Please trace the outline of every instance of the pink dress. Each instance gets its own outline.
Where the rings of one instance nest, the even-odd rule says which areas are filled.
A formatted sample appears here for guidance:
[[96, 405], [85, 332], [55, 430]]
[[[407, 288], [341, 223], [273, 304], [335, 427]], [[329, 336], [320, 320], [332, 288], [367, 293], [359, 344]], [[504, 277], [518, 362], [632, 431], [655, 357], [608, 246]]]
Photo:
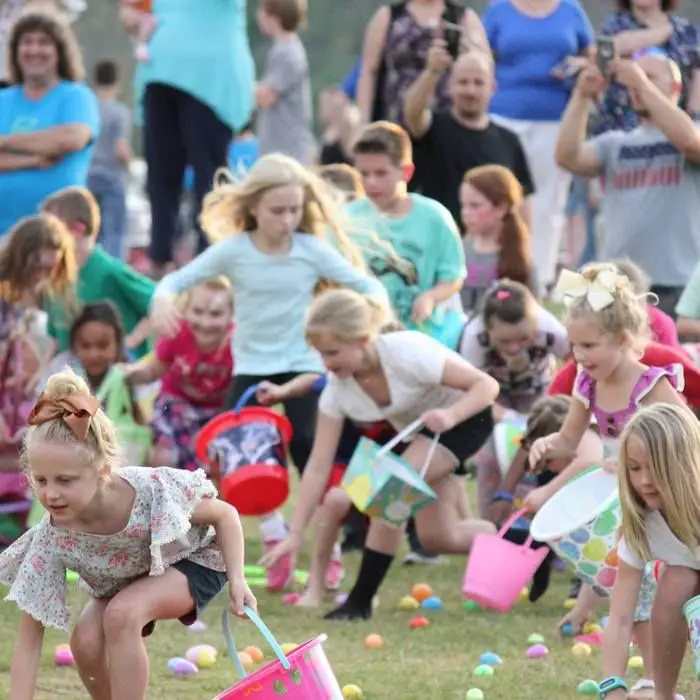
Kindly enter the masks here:
[[53, 526], [49, 514], [0, 555], [0, 582], [10, 587], [5, 600], [14, 601], [20, 609], [45, 626], [68, 631], [72, 612], [66, 602], [66, 569], [75, 571], [92, 596], [98, 598], [110, 598], [142, 576], [159, 576], [171, 565], [185, 559], [219, 572], [225, 572], [223, 556], [215, 541], [215, 531], [211, 526], [191, 525], [189, 518], [202, 498], [216, 498], [217, 492], [202, 470], [189, 472], [168, 468], [125, 467], [115, 473], [134, 488], [136, 495], [129, 521], [123, 531], [110, 535], [100, 535], [77, 532]]

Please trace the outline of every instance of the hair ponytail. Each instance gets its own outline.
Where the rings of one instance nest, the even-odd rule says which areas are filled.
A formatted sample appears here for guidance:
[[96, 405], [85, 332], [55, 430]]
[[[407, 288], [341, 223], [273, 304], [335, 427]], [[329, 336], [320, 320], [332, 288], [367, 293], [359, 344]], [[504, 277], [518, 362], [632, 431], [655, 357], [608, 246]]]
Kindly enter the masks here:
[[531, 235], [520, 213], [516, 209], [512, 209], [504, 216], [501, 234], [501, 243], [498, 267], [500, 278], [506, 278], [520, 283], [532, 289], [533, 270], [531, 248]]

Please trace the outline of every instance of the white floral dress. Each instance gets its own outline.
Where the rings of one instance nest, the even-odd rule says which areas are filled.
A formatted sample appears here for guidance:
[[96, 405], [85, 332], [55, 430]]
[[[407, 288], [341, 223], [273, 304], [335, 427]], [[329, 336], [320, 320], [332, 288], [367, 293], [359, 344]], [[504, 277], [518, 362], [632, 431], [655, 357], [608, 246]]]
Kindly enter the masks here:
[[95, 598], [110, 598], [134, 581], [146, 575], [155, 576], [163, 574], [167, 567], [184, 559], [219, 572], [225, 572], [223, 556], [215, 540], [215, 531], [211, 526], [191, 525], [190, 517], [202, 498], [216, 498], [218, 492], [202, 470], [190, 472], [168, 468], [124, 467], [116, 473], [134, 488], [136, 495], [129, 521], [123, 531], [110, 535], [97, 535], [72, 531], [53, 526], [49, 514], [0, 555], [0, 582], [11, 587], [5, 599], [13, 602], [43, 625], [68, 631], [72, 613], [66, 602], [66, 570], [70, 569], [78, 573], [83, 583]]

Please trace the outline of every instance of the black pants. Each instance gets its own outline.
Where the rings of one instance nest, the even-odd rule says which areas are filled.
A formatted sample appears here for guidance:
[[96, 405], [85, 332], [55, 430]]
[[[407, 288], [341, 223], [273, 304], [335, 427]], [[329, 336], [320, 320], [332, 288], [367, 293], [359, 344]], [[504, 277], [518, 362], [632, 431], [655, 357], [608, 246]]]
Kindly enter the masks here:
[[[177, 224], [185, 170], [188, 165], [193, 166], [195, 189], [195, 218], [199, 213], [204, 196], [210, 191], [216, 169], [226, 165], [228, 148], [233, 135], [232, 128], [222, 122], [211, 108], [187, 93], [170, 86], [156, 83], [147, 85], [144, 101], [144, 149], [148, 168], [147, 185], [152, 217], [152, 232], [149, 254], [152, 261], [158, 264], [170, 263], [173, 258], [173, 244], [177, 237]], [[199, 251], [207, 246], [206, 240], [199, 228]]]
[[675, 308], [682, 294], [684, 287], [680, 286], [674, 286], [652, 285], [650, 291], [658, 297], [658, 308], [675, 320], [676, 316]]
[[[302, 397], [290, 399], [284, 403], [285, 413], [293, 428], [293, 433], [290, 445], [290, 453], [296, 467], [301, 475], [311, 453], [316, 425], [318, 394], [313, 392]], [[233, 408], [239, 399], [248, 388], [264, 380], [280, 385], [289, 382], [301, 374], [292, 372], [265, 376], [241, 375], [235, 376], [229, 398], [229, 408]], [[257, 405], [254, 396], [247, 405]]]

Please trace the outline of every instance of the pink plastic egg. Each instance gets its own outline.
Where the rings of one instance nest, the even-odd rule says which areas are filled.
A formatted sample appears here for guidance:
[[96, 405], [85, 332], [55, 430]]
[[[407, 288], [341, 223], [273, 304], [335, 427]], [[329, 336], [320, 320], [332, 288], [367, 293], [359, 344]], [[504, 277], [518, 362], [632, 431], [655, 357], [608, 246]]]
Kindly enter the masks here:
[[542, 644], [536, 644], [528, 648], [526, 654], [528, 659], [538, 659], [546, 657], [548, 654], [548, 650], [546, 646]]
[[54, 660], [55, 666], [73, 666], [75, 662], [72, 652], [68, 644], [57, 645], [55, 651]]

